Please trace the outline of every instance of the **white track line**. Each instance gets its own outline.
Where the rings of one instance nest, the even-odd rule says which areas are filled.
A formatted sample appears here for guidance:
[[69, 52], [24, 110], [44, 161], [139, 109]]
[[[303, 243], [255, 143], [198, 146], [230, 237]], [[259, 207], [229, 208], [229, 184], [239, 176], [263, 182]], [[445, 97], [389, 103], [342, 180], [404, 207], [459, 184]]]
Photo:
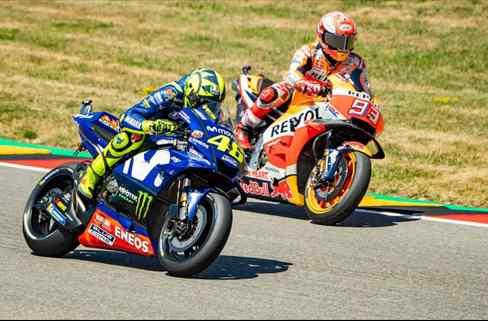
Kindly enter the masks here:
[[0, 166], [2, 167], [6, 167], [11, 168], [21, 169], [44, 173], [49, 171], [49, 169], [42, 168], [29, 166], [16, 164], [8, 163], [4, 162], [0, 162]]
[[454, 220], [432, 216], [423, 216], [403, 214], [383, 211], [376, 211], [370, 210], [360, 209], [357, 211], [361, 212], [375, 214], [380, 214], [385, 216], [396, 217], [400, 217], [409, 219], [414, 220], [422, 220], [435, 222], [466, 226], [477, 227], [481, 227], [488, 228], [488, 224], [482, 223]]
[[[488, 228], [488, 224], [473, 222], [461, 221], [434, 217], [430, 216], [426, 216], [410, 215], [390, 212], [382, 211], [377, 211], [362, 209], [360, 209], [357, 211], [366, 213], [377, 214], [393, 217], [400, 217], [408, 219], [417, 220], [422, 220], [443, 223], [458, 225], [468, 226], [475, 227], [481, 227]], [[44, 173], [49, 171], [49, 169], [35, 167], [15, 164], [0, 162], [0, 167], [7, 167], [12, 168], [21, 169]]]

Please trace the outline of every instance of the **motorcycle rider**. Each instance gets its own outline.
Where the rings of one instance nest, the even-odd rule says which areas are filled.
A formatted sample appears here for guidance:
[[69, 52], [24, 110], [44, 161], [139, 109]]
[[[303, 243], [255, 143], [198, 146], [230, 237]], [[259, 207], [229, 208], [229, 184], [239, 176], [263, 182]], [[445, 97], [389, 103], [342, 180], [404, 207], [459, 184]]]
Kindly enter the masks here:
[[117, 164], [122, 160], [135, 153], [143, 146], [146, 136], [152, 134], [173, 133], [179, 128], [172, 114], [182, 108], [202, 106], [211, 117], [218, 117], [212, 112], [219, 109], [219, 105], [225, 99], [225, 82], [219, 73], [212, 69], [206, 68], [199, 68], [184, 76], [178, 80], [164, 85], [127, 110], [121, 117], [120, 122], [121, 131], [111, 139], [107, 146], [93, 161], [88, 167], [82, 178], [78, 188], [79, 193], [87, 198], [92, 199], [95, 189], [100, 178], [107, 174]]
[[369, 87], [365, 61], [357, 54], [353, 52], [355, 42], [357, 35], [357, 28], [355, 23], [352, 19], [341, 12], [335, 11], [324, 15], [318, 23], [316, 33], [318, 39], [312, 43], [305, 45], [294, 54], [287, 77], [284, 81], [275, 84], [264, 89], [251, 108], [247, 109], [236, 129], [236, 136], [242, 148], [248, 150], [252, 148], [249, 136], [253, 129], [261, 125], [269, 114], [275, 110], [282, 110], [287, 107], [293, 95], [295, 89], [307, 95], [316, 96], [324, 87], [331, 86], [327, 79], [329, 75], [337, 73], [344, 77], [352, 80], [357, 89], [365, 91], [372, 97], [372, 93]]

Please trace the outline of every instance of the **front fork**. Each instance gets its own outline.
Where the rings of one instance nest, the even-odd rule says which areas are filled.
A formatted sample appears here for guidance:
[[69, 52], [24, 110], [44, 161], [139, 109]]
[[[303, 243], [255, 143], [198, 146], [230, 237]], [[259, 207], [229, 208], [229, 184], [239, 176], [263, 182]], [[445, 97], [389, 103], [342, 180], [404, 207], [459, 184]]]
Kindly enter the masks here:
[[178, 189], [176, 206], [173, 206], [171, 211], [174, 217], [178, 217], [179, 221], [184, 222], [193, 222], [197, 214], [198, 206], [203, 198], [207, 195], [211, 188], [192, 188], [190, 178], [185, 177], [179, 180], [178, 185]]
[[338, 169], [338, 166], [344, 155], [352, 150], [352, 148], [348, 146], [341, 145], [331, 149], [330, 142], [332, 135], [332, 130], [326, 135], [326, 143], [324, 155], [325, 157], [321, 160], [321, 164], [319, 169], [318, 182], [325, 184], [334, 182], [336, 173]]
[[335, 149], [327, 149], [325, 159], [323, 160], [323, 164], [320, 169], [319, 179], [319, 183], [330, 183], [334, 181], [336, 173], [338, 169], [338, 166], [344, 155], [352, 150], [352, 149], [346, 146], [341, 146]]

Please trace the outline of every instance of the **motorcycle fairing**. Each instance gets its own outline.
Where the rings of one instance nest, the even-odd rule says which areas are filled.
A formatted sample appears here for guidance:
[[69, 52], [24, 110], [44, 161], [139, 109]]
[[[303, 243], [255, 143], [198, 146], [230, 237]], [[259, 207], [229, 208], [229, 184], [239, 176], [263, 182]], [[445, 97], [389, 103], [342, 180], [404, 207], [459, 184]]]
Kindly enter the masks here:
[[250, 195], [255, 198], [266, 200], [272, 200], [282, 202], [289, 202], [289, 199], [293, 196], [289, 187], [286, 180], [277, 181], [277, 180], [262, 179], [253, 177], [250, 175], [248, 175], [242, 178], [241, 177], [240, 185], [243, 191], [248, 195]]
[[88, 115], [79, 114], [74, 116], [73, 119], [78, 126], [82, 144], [84, 148], [86, 148], [93, 157], [96, 157], [107, 145], [111, 138], [119, 132], [118, 121], [119, 123], [118, 117], [106, 112], [95, 112]]
[[[236, 144], [234, 140], [233, 132], [217, 123], [202, 110], [198, 108], [184, 108], [177, 113], [180, 119], [186, 122], [191, 132], [188, 142], [189, 147], [186, 153], [186, 148], [178, 146], [178, 140], [173, 135], [148, 135], [150, 149], [144, 150], [132, 156], [114, 167], [110, 178], [116, 182], [111, 184], [112, 190], [107, 193], [106, 200], [120, 212], [133, 218], [143, 224], [157, 204], [158, 196], [164, 193], [179, 176], [190, 170], [208, 173], [228, 173], [226, 178], [232, 186], [237, 184], [235, 177], [243, 165], [229, 154], [227, 149], [211, 148], [209, 140], [225, 136], [228, 145]], [[102, 112], [85, 115], [75, 115], [74, 120], [79, 126], [83, 145], [95, 157], [100, 153], [110, 140], [118, 131], [118, 121], [116, 117], [107, 113]], [[198, 203], [210, 190], [195, 190], [189, 192], [189, 199], [190, 205], [188, 213], [190, 220], [194, 218], [198, 207]], [[119, 198], [121, 189], [125, 197], [124, 201]]]
[[[331, 127], [350, 127], [359, 131], [365, 138], [364, 144], [350, 141], [348, 146], [373, 158], [384, 158], [384, 153], [374, 136], [351, 124], [350, 120], [353, 116], [358, 118], [376, 129], [379, 135], [383, 129], [383, 119], [379, 111], [369, 102], [370, 96], [366, 93], [358, 92], [350, 82], [335, 76], [330, 79], [334, 85], [331, 101], [325, 101], [324, 98], [307, 96], [295, 91], [289, 110], [263, 132], [263, 148], [267, 156], [267, 163], [279, 168], [282, 176], [270, 182], [269, 189], [273, 191], [275, 187], [280, 186], [282, 191], [287, 192], [276, 198], [269, 196], [264, 198], [279, 201], [284, 201], [300, 206], [304, 206], [304, 195], [299, 191], [298, 182], [298, 164], [300, 156], [307, 144], [326, 132]], [[258, 186], [263, 183], [251, 173], [246, 175], [245, 187], [249, 189], [250, 185]], [[357, 115], [351, 115], [343, 106], [349, 106], [357, 101], [365, 104], [358, 106]], [[265, 167], [254, 172], [261, 172], [260, 175], [267, 174]], [[259, 156], [262, 150], [256, 150], [254, 157]]]
[[119, 250], [143, 256], [155, 256], [154, 250], [156, 245], [151, 242], [148, 231], [140, 225], [135, 223], [132, 219], [119, 214], [106, 205], [102, 202], [100, 202], [92, 216], [86, 230], [78, 237], [79, 243], [85, 246], [104, 249]]
[[[263, 137], [263, 149], [268, 157], [267, 163], [280, 171], [281, 177], [274, 178], [273, 181], [264, 185], [269, 184], [270, 196], [252, 194], [257, 197], [262, 197], [282, 202], [288, 202], [296, 205], [303, 206], [304, 202], [304, 195], [300, 193], [298, 188], [297, 165], [300, 156], [303, 149], [308, 142], [321, 134], [325, 131], [325, 125], [314, 123], [313, 121], [319, 119], [341, 118], [327, 102], [321, 102], [309, 107], [304, 107], [297, 104], [290, 106], [289, 110], [264, 132]], [[244, 181], [245, 186], [241, 185], [244, 190], [252, 190], [248, 186], [258, 186], [263, 183], [253, 177], [252, 174], [246, 174], [248, 181]], [[314, 100], [309, 97], [296, 94], [293, 103], [307, 104]], [[265, 169], [261, 171], [267, 172]]]
[[[233, 131], [217, 124], [202, 110], [186, 108], [177, 113], [181, 119], [187, 123], [192, 133], [188, 143], [190, 144], [189, 153], [179, 151], [174, 147], [175, 138], [167, 135], [152, 135], [148, 137], [157, 148], [140, 152], [114, 168], [115, 173], [128, 175], [134, 180], [142, 184], [153, 194], [157, 195], [170, 185], [173, 179], [188, 169], [196, 170], [200, 169], [209, 172], [218, 173], [225, 164], [232, 177], [240, 171], [242, 164], [229, 155], [226, 151], [210, 148], [208, 140], [223, 135], [234, 141]], [[74, 115], [74, 120], [79, 126], [83, 146], [95, 157], [100, 153], [109, 141], [99, 136], [101, 130], [94, 130], [98, 127], [102, 128], [113, 136], [117, 133], [116, 129], [108, 125], [114, 124], [117, 118], [105, 112], [100, 112], [87, 115]]]
[[114, 168], [113, 172], [121, 176], [124, 176], [142, 185], [152, 193], [150, 194], [158, 195], [168, 188], [174, 179], [189, 168], [216, 171], [216, 166], [211, 164], [209, 161], [193, 153], [186, 153], [171, 149], [159, 149], [157, 150], [148, 150], [137, 154]]

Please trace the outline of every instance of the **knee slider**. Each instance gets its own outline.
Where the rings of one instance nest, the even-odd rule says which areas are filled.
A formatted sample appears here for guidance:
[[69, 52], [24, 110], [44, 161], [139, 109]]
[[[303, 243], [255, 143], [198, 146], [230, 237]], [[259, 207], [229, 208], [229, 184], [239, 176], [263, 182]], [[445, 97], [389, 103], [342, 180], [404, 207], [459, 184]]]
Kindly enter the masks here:
[[277, 99], [278, 95], [278, 93], [276, 89], [272, 86], [265, 88], [262, 92], [259, 98], [263, 104], [268, 104], [272, 102]]

